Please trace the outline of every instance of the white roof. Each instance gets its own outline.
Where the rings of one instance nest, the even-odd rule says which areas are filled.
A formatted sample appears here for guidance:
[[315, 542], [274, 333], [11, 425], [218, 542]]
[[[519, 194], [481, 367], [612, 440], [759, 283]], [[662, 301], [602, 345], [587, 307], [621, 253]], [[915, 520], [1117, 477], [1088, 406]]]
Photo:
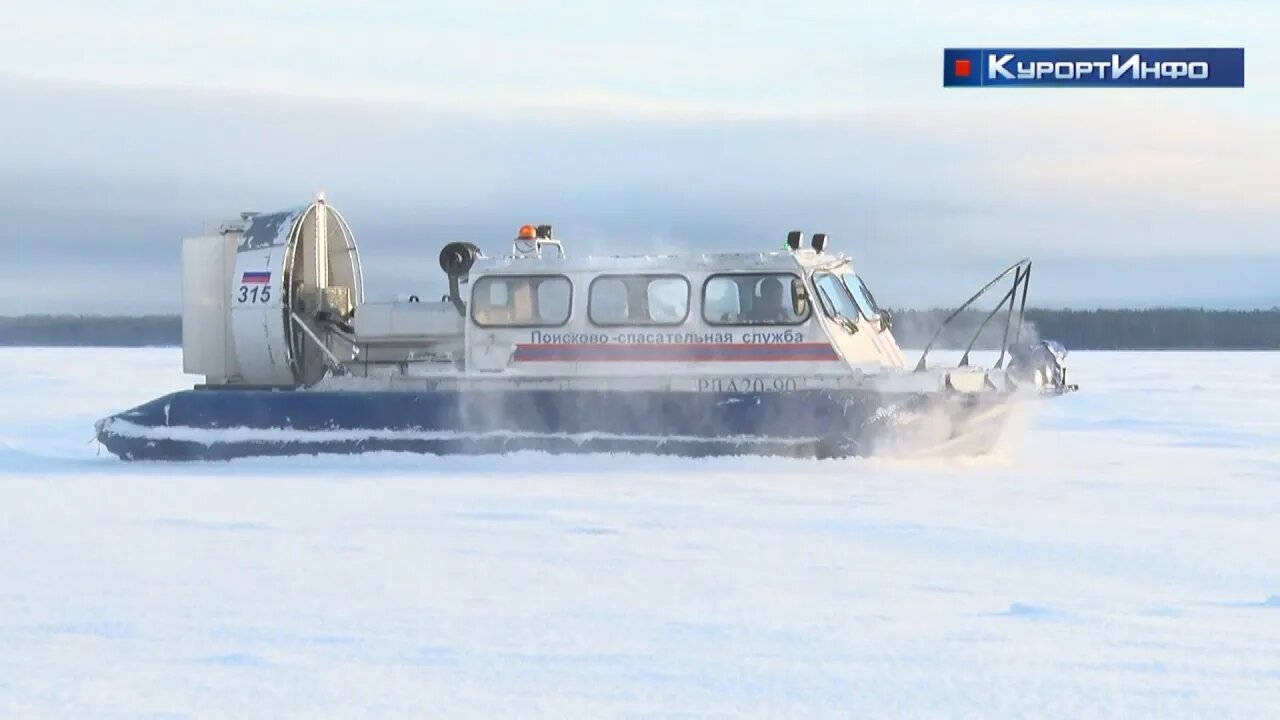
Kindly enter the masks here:
[[482, 257], [477, 259], [469, 274], [508, 274], [532, 272], [589, 273], [624, 272], [747, 272], [760, 271], [793, 272], [798, 268], [813, 269], [850, 263], [850, 258], [843, 254], [817, 253], [809, 249], [763, 253], [702, 253], [694, 252], [653, 255], [615, 256], [576, 256], [558, 257], [554, 249], [546, 248], [541, 257], [523, 256]]

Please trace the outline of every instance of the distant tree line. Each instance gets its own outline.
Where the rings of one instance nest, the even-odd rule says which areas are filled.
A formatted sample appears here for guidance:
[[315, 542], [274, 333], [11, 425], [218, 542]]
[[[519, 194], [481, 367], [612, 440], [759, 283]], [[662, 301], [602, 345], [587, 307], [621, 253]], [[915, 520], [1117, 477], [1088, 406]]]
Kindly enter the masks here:
[[1130, 311], [1106, 310], [1084, 311], [1029, 311], [1028, 316], [1042, 337], [1056, 339], [1071, 347], [1073, 343], [1081, 348], [1100, 349], [1259, 349], [1280, 350], [1280, 307], [1269, 310], [1208, 312], [1194, 309], [1173, 309]]
[[[1240, 311], [1179, 308], [1083, 310], [1027, 309], [1022, 339], [1049, 339], [1061, 342], [1069, 349], [1134, 350], [1280, 350], [1280, 309]], [[893, 312], [895, 335], [904, 347], [922, 348], [950, 311], [936, 308], [928, 311], [902, 310]], [[966, 348], [987, 313], [967, 312], [950, 323], [940, 336], [936, 347], [954, 349]], [[997, 314], [984, 327], [976, 347], [986, 349], [998, 347], [1004, 335], [1005, 315]]]
[[176, 346], [181, 344], [181, 317], [166, 315], [130, 316], [50, 315], [29, 315], [17, 317], [0, 317], [0, 346], [75, 346], [120, 347]]
[[[1154, 350], [1280, 350], [1280, 307], [1268, 310], [1234, 311], [1171, 308], [1139, 310], [1062, 310], [1028, 309], [1022, 339], [1054, 339], [1071, 349]], [[142, 316], [34, 315], [17, 317], [0, 317], [0, 346], [86, 346], [113, 347], [177, 346], [181, 344], [181, 320], [179, 316], [159, 315]], [[898, 310], [893, 313], [893, 330], [902, 347], [922, 348], [950, 311], [936, 308], [932, 310]], [[962, 314], [943, 331], [936, 346], [941, 349], [964, 349], [987, 314], [974, 311]], [[996, 315], [986, 324], [975, 347], [983, 350], [998, 347], [1004, 335], [1004, 315]]]

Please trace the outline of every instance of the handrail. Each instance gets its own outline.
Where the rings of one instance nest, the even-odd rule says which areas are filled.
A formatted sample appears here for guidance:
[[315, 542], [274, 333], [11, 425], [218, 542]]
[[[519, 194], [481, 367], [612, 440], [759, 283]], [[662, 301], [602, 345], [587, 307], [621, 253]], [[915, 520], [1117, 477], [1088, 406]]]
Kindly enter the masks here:
[[914, 370], [918, 372], [927, 370], [927, 356], [946, 327], [1010, 273], [1014, 273], [1013, 284], [979, 326], [967, 348], [961, 362], [962, 366], [967, 364], [969, 354], [989, 321], [1008, 303], [1008, 311], [1005, 334], [1001, 346], [1001, 353], [996, 368], [1002, 365], [1005, 354], [1008, 350], [1008, 330], [1012, 322], [1013, 308], [1019, 289], [1022, 291], [1021, 310], [1018, 314], [1018, 326], [1014, 342], [1020, 337], [1032, 262], [1030, 258], [1024, 258], [1013, 264], [993, 278], [945, 318], [930, 338]]

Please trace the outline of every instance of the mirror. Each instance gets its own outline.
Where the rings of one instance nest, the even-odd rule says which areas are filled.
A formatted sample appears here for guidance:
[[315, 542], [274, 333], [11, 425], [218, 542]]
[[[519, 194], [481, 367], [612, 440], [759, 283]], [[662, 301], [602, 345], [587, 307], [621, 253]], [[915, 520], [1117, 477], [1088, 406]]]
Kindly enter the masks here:
[[802, 281], [794, 278], [791, 282], [791, 291], [792, 307], [794, 314], [798, 317], [803, 317], [807, 315], [807, 311], [808, 299], [806, 287]]

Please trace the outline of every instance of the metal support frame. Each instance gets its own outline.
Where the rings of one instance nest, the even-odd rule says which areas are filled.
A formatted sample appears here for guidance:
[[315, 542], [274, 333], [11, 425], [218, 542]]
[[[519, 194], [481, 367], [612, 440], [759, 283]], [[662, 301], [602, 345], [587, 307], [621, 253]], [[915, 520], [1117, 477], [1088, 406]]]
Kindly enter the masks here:
[[346, 369], [344, 365], [328, 348], [320, 339], [295, 312], [290, 312], [290, 319], [312, 340], [332, 364], [332, 369], [345, 373]]
[[[992, 279], [955, 310], [948, 315], [935, 331], [926, 346], [914, 371], [926, 371], [928, 354], [946, 327], [1005, 278], [1013, 274], [1012, 284], [1004, 294], [999, 302], [985, 317], [968, 344], [959, 364], [962, 368], [968, 365], [971, 353], [986, 326], [1002, 309], [1006, 310], [1005, 326], [1000, 349], [1000, 355], [994, 367], [1001, 368], [1010, 347], [1020, 339], [1031, 273], [1032, 261], [1028, 258], [1024, 258], [1003, 271]], [[1012, 323], [1017, 305], [1017, 324]], [[1014, 335], [1012, 344], [1009, 339], [1011, 329]]]

